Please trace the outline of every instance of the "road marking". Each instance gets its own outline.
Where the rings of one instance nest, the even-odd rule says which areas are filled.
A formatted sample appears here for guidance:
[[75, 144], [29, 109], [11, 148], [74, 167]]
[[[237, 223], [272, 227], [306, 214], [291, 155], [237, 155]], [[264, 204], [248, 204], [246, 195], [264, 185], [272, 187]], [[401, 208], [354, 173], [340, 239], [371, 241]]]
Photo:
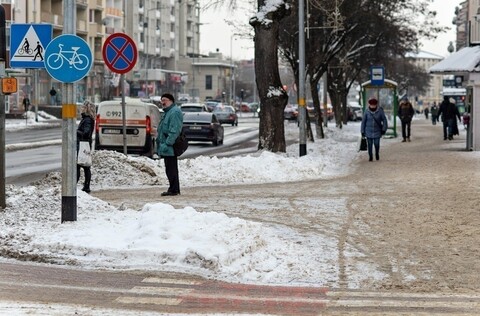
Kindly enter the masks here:
[[[151, 277], [142, 280], [143, 283], [181, 285], [189, 286], [201, 284], [205, 284], [205, 288], [197, 289], [190, 287], [144, 286], [137, 286], [129, 290], [128, 296], [121, 296], [115, 300], [120, 303], [129, 304], [177, 305], [184, 303], [201, 301], [205, 305], [220, 305], [227, 304], [239, 305], [249, 303], [256, 305], [271, 306], [275, 305], [296, 306], [301, 305], [321, 309], [346, 309], [347, 314], [349, 308], [360, 309], [380, 309], [388, 313], [406, 309], [413, 311], [427, 312], [438, 309], [454, 312], [470, 313], [474, 314], [480, 310], [480, 295], [470, 294], [385, 292], [328, 290], [324, 289], [318, 293], [307, 293], [309, 289], [298, 287], [292, 287], [287, 290], [266, 286], [241, 285], [235, 284], [225, 287], [226, 292], [212, 293], [204, 290], [209, 288], [208, 282], [180, 280]], [[241, 290], [247, 288], [255, 292], [255, 294]]]
[[129, 293], [142, 294], [164, 295], [184, 295], [189, 293], [193, 291], [193, 289], [182, 288], [162, 287], [144, 287], [136, 286], [130, 290]]
[[115, 300], [116, 302], [126, 304], [145, 304], [166, 305], [178, 305], [183, 301], [180, 299], [167, 298], [157, 297], [130, 297], [126, 296], [128, 297], [120, 297]]
[[154, 283], [167, 284], [186, 285], [192, 285], [201, 284], [201, 282], [197, 281], [178, 280], [174, 279], [170, 279], [154, 277], [149, 277], [144, 279], [143, 278], [142, 282], [147, 283]]
[[351, 299], [345, 300], [339, 299], [341, 300], [329, 300], [328, 307], [361, 307], [365, 308], [372, 307], [387, 307], [416, 308], [426, 309], [427, 308], [459, 308], [467, 310], [472, 310], [480, 308], [480, 302], [456, 301], [419, 301], [397, 300], [369, 299], [371, 300], [357, 300]]
[[451, 298], [459, 299], [474, 299], [480, 300], [480, 295], [463, 294], [449, 293], [415, 293], [393, 292], [384, 292], [346, 291], [341, 291], [331, 290], [326, 293], [327, 296], [332, 297], [392, 297], [415, 298], [443, 299], [453, 299]]

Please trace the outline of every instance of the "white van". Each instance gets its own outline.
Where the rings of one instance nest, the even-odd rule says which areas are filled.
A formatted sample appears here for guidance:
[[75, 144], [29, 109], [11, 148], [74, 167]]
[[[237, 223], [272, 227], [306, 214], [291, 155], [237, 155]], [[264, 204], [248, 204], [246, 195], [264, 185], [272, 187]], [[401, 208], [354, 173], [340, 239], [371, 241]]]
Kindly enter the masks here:
[[[151, 158], [156, 152], [156, 147], [157, 127], [163, 115], [163, 110], [159, 109], [155, 104], [146, 102], [139, 99], [125, 98], [126, 119], [127, 153], [132, 154], [146, 155]], [[122, 100], [114, 100], [112, 101], [103, 101], [98, 106], [95, 127], [96, 136], [95, 139], [95, 149], [100, 150], [111, 150], [123, 152], [123, 131]]]

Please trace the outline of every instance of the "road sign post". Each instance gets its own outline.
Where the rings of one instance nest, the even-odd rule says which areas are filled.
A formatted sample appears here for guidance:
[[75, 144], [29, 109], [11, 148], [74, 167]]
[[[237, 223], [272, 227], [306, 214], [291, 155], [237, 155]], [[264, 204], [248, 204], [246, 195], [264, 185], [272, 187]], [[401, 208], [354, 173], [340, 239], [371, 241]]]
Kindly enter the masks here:
[[64, 0], [64, 14], [66, 22], [63, 35], [57, 37], [49, 43], [45, 51], [45, 67], [48, 73], [54, 78], [62, 82], [62, 159], [62, 212], [61, 222], [77, 220], [76, 177], [77, 179], [76, 164], [76, 109], [74, 89], [73, 83], [80, 80], [86, 76], [91, 68], [93, 59], [91, 50], [87, 43], [81, 38], [75, 35], [76, 13], [76, 2], [72, 0]]
[[124, 74], [131, 70], [135, 66], [137, 59], [137, 49], [135, 43], [128, 35], [121, 33], [114, 33], [107, 38], [104, 44], [102, 51], [103, 58], [105, 63], [110, 70], [121, 75], [122, 99], [122, 103], [123, 147], [124, 154], [127, 155], [126, 119], [125, 98], [125, 78]]
[[[0, 209], [4, 210], [6, 207], [6, 186], [5, 153], [5, 98], [0, 94]], [[5, 76], [6, 43], [6, 36], [5, 29], [6, 25], [5, 16], [5, 11], [4, 7], [0, 5], [0, 78]]]

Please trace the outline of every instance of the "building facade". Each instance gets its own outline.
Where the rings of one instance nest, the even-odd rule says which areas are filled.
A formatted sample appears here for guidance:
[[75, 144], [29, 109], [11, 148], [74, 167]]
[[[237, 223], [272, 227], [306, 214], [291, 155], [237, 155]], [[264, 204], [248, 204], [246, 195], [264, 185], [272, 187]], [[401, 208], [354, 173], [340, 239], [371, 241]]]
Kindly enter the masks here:
[[[444, 76], [437, 74], [430, 74], [430, 83], [425, 95], [419, 95], [417, 103], [420, 109], [426, 107], [430, 107], [435, 101], [438, 105], [442, 98], [442, 92], [443, 82]], [[444, 59], [444, 57], [431, 53], [425, 51], [421, 51], [418, 53], [409, 55], [409, 59], [411, 59], [416, 66], [424, 69], [427, 73], [431, 67], [439, 62]]]
[[[188, 92], [186, 89], [193, 62], [199, 59], [200, 25], [200, 9], [198, 0], [127, 0], [75, 0], [76, 34], [88, 43], [92, 51], [94, 62], [90, 72], [86, 77], [75, 83], [76, 101], [81, 102], [86, 99], [98, 102], [119, 96], [121, 91], [120, 75], [112, 72], [105, 66], [102, 54], [103, 43], [113, 33], [124, 33], [130, 36], [137, 45], [138, 57], [135, 67], [125, 75], [128, 95], [136, 97], [147, 97], [168, 92], [176, 94]], [[7, 56], [9, 55], [10, 25], [16, 23], [52, 24], [54, 38], [63, 34], [64, 24], [64, 0], [0, 0], [6, 11]], [[50, 77], [44, 69], [14, 69], [19, 81], [19, 92], [9, 97], [6, 104], [13, 110], [19, 110], [19, 105], [25, 96], [29, 97], [33, 104], [48, 105], [52, 102], [48, 93], [52, 86], [58, 91], [58, 105], [61, 104], [61, 83]]]

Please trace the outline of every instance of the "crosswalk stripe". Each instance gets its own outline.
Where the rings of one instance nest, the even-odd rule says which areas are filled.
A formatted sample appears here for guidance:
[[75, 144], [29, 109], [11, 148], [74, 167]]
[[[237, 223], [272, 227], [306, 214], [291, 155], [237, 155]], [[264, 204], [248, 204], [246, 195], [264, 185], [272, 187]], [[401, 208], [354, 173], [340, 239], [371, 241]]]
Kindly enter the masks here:
[[166, 305], [178, 305], [183, 301], [180, 299], [169, 298], [157, 297], [130, 297], [126, 296], [128, 297], [120, 297], [116, 299], [117, 302], [127, 304], [145, 304]]
[[169, 279], [154, 277], [149, 277], [142, 280], [143, 283], [152, 283], [167, 284], [186, 285], [192, 285], [201, 284], [201, 282], [195, 281], [190, 281], [173, 279]]
[[163, 295], [183, 295], [189, 293], [193, 291], [193, 289], [180, 288], [162, 287], [144, 287], [136, 286], [130, 290], [129, 293], [142, 294]]

